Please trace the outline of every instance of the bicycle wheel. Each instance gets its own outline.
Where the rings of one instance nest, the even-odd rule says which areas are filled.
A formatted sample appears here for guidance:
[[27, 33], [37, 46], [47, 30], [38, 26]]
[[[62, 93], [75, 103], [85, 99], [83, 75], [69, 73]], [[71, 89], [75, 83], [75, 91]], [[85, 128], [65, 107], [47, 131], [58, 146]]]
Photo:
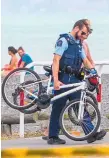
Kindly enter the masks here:
[[[68, 103], [64, 108], [61, 113], [60, 118], [60, 126], [64, 134], [70, 139], [77, 141], [82, 141], [86, 140], [90, 137], [94, 135], [97, 131], [99, 127], [101, 120], [100, 113], [97, 107], [93, 102], [88, 99], [86, 99], [86, 103], [84, 103], [84, 106], [83, 104], [85, 110], [84, 111], [84, 115], [83, 119], [79, 120], [78, 119], [79, 125], [80, 126], [73, 124], [68, 115], [68, 110], [69, 108], [75, 106], [73, 105], [78, 105], [80, 102], [80, 100], [75, 100]], [[91, 126], [90, 123], [89, 118], [91, 121], [90, 117], [87, 118], [86, 119], [86, 114], [88, 114], [90, 116], [90, 111], [95, 111], [95, 115], [96, 115], [93, 121], [90, 122], [92, 122]], [[88, 133], [85, 133], [85, 131], [87, 128]], [[90, 128], [93, 127], [92, 129]]]
[[[78, 110], [78, 106], [77, 105], [73, 105], [75, 106], [69, 108], [68, 111], [68, 115], [73, 124], [78, 125], [79, 125], [79, 123], [77, 119]], [[86, 92], [86, 98], [90, 99], [95, 105], [96, 103], [97, 108], [98, 107], [98, 103], [96, 98], [95, 97], [91, 92], [87, 91]], [[90, 114], [91, 120], [93, 120], [95, 116], [95, 112], [93, 111], [91, 111]], [[72, 111], [73, 111], [73, 112], [72, 113]]]
[[[38, 74], [32, 70], [27, 68], [18, 68], [9, 73], [4, 80], [2, 86], [2, 95], [4, 100], [10, 107], [15, 109], [22, 110], [27, 109], [31, 107], [36, 103], [36, 98], [31, 95], [34, 91], [37, 91], [36, 96], [40, 95], [42, 87], [42, 83], [40, 82], [41, 80]], [[13, 97], [17, 94], [17, 104], [15, 104]], [[33, 99], [29, 98], [28, 95], [28, 94], [31, 96], [29, 97], [33, 97]], [[31, 93], [30, 95], [29, 92]], [[23, 90], [22, 88], [23, 86]]]

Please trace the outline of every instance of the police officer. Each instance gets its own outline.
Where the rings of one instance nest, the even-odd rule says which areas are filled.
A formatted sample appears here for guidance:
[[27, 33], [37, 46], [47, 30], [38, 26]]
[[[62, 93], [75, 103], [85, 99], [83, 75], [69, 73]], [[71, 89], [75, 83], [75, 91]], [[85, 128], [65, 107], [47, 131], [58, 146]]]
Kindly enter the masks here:
[[[80, 37], [83, 35], [84, 36], [90, 33], [90, 31], [89, 27], [87, 27], [82, 20], [75, 22], [73, 29], [70, 33], [62, 34], [60, 36], [56, 43], [55, 47], [55, 51], [53, 60], [53, 64], [52, 68], [54, 83], [54, 90], [55, 88], [54, 94], [57, 95], [62, 93], [65, 92], [65, 89], [60, 89], [60, 86], [64, 84], [75, 83], [81, 82], [80, 81], [76, 76], [78, 75], [76, 75], [79, 71], [81, 68], [82, 63], [88, 68], [90, 69], [90, 73], [95, 74], [97, 73], [86, 57], [85, 53], [82, 47], [82, 45], [80, 41]], [[52, 108], [51, 116], [50, 117], [49, 132], [48, 141], [47, 139], [48, 144], [65, 144], [66, 142], [58, 137], [60, 129], [59, 120], [60, 114], [68, 99], [71, 100], [75, 99], [80, 97], [80, 92], [77, 92], [67, 96], [54, 101]], [[107, 133], [100, 131], [102, 132], [96, 133], [96, 138], [94, 137], [89, 140], [88, 139], [89, 143], [94, 141], [98, 138], [97, 137], [101, 139]], [[93, 126], [90, 120], [90, 125], [92, 131]], [[89, 132], [85, 129], [83, 129], [86, 134]], [[58, 72], [61, 71], [61, 72], [58, 76]], [[88, 114], [87, 117], [89, 117]]]

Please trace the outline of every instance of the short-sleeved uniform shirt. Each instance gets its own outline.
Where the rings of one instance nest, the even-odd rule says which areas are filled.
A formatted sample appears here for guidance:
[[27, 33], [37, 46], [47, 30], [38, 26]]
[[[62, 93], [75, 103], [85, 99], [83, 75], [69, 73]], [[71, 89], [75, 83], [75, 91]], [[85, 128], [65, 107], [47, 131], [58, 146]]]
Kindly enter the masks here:
[[[56, 54], [62, 56], [65, 50], [66, 51], [68, 48], [68, 44], [67, 40], [63, 37], [61, 38], [57, 41], [55, 46], [55, 50], [54, 54]], [[82, 46], [81, 56], [82, 60], [85, 58], [86, 58], [85, 52]], [[74, 40], [78, 43], [79, 43], [79, 40], [75, 40], [73, 36], [70, 34], [67, 35]]]
[[[55, 46], [55, 50], [54, 54], [56, 54], [62, 56], [65, 50], [66, 51], [68, 48], [68, 44], [67, 40], [63, 37], [61, 38], [57, 41]], [[74, 76], [70, 77], [70, 81], [69, 79], [69, 75], [65, 74], [64, 73], [64, 77], [61, 79], [61, 83], [62, 81], [64, 84], [73, 83], [77, 83], [81, 81], [79, 80]], [[81, 53], [80, 56], [81, 54], [81, 58], [83, 61], [86, 57], [85, 52], [82, 46], [82, 49], [80, 53]], [[76, 41], [75, 42], [79, 43], [79, 40], [75, 40], [74, 37], [72, 35], [68, 34], [70, 38], [72, 38], [74, 40]]]

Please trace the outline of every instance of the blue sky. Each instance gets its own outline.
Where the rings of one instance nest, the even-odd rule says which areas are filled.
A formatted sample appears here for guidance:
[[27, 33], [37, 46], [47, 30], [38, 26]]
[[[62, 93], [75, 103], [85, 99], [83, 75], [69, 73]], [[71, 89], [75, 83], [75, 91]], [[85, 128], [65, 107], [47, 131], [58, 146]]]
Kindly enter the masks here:
[[90, 11], [96, 11], [101, 12], [105, 9], [106, 12], [106, 9], [108, 13], [109, 5], [109, 1], [107, 0], [81, 0], [83, 1], [77, 0], [68, 0], [70, 1], [64, 0], [65, 1], [61, 0], [28, 0], [1, 0], [2, 4], [2, 13], [5, 15], [13, 13], [18, 14], [27, 14], [36, 13], [40, 11], [41, 12], [62, 12], [69, 11], [73, 12], [78, 10], [83, 12], [84, 9]]
[[[75, 16], [80, 17], [81, 12], [83, 17], [83, 15], [87, 17], [88, 15], [95, 16], [106, 14], [109, 16], [109, 1], [107, 0], [81, 0], [83, 1], [77, 0], [55, 0], [1, 0], [2, 12], [2, 18], [5, 23], [9, 23], [13, 22], [11, 20], [16, 16], [19, 21], [19, 17], [21, 21], [23, 24], [23, 18], [28, 16], [31, 17], [31, 15], [34, 17], [42, 14], [45, 18], [47, 17], [49, 18], [54, 15], [54, 16], [58, 14], [62, 14], [66, 15], [67, 19], [70, 16], [74, 17], [74, 15], [75, 13]], [[16, 21], [17, 21], [17, 19], [13, 19]], [[57, 19], [58, 21], [58, 16]], [[5, 20], [6, 18], [6, 22]]]
[[10, 61], [7, 57], [7, 48], [10, 44], [18, 48], [21, 44], [27, 52], [31, 55], [34, 60], [52, 60], [52, 55], [54, 51], [54, 47], [56, 40], [61, 33], [69, 32], [72, 28], [75, 21], [82, 18], [87, 18], [91, 20], [94, 31], [92, 35], [89, 37], [88, 41], [92, 55], [95, 60], [102, 60], [109, 59], [109, 49], [108, 45], [109, 35], [109, 0], [67, 0], [29, 0], [1, 0], [1, 5], [2, 9], [1, 13], [2, 17], [2, 55], [2, 65]]

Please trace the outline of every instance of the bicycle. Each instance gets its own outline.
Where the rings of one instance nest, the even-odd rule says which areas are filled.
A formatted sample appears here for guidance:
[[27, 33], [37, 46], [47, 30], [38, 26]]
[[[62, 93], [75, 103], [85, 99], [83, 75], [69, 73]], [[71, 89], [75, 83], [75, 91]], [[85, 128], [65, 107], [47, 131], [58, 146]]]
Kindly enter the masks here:
[[[48, 80], [48, 85], [44, 86], [42, 86], [42, 83], [44, 80], [42, 81], [41, 80], [40, 76], [35, 72], [34, 74], [35, 78], [35, 81], [39, 81], [37, 82], [38, 84], [38, 88], [35, 88], [34, 92], [33, 90], [33, 94], [35, 94], [39, 96], [40, 96], [41, 93], [46, 93], [47, 91], [47, 94], [52, 91], [51, 90], [50, 86], [51, 88], [52, 79], [52, 75], [51, 71], [52, 71], [50, 66], [45, 66], [43, 67], [44, 69], [47, 73], [44, 74], [47, 76], [47, 80], [46, 81], [45, 79], [46, 83]], [[29, 109], [28, 106], [26, 110], [26, 108], [22, 110], [21, 109], [23, 108], [16, 106], [18, 107], [14, 107], [9, 104], [10, 106], [11, 107], [21, 111], [22, 112], [26, 114], [29, 114], [34, 113], [38, 110], [41, 110], [38, 108], [37, 110], [37, 106], [33, 109], [32, 110], [30, 105]], [[21, 91], [18, 87], [13, 94], [13, 100], [15, 105], [19, 104], [17, 102], [19, 94], [20, 96]], [[16, 71], [20, 71], [22, 70], [26, 71], [28, 69], [24, 69], [20, 68], [22, 69], [18, 69], [11, 72], [5, 79], [2, 85], [3, 92], [4, 90], [5, 84], [9, 77], [14, 73], [16, 73]], [[87, 91], [86, 92], [86, 96], [92, 100], [97, 106], [98, 104], [98, 103], [95, 97], [91, 92]], [[32, 107], [34, 104], [34, 107], [37, 102], [37, 99], [35, 99], [35, 101], [34, 98], [30, 93], [30, 97], [29, 98], [34, 101], [33, 101], [32, 105], [31, 103]], [[30, 79], [30, 80], [23, 83], [24, 85], [25, 83], [25, 85], [34, 83], [34, 81]], [[41, 105], [40, 103], [41, 109], [46, 109], [49, 105], [50, 104], [45, 104], [41, 106]], [[71, 117], [71, 119], [73, 122], [74, 124], [75, 120], [73, 117], [73, 115], [72, 117], [69, 109], [69, 117]], [[8, 98], [4, 96], [6, 95], [3, 95], [4, 101], [5, 99], [7, 103], [7, 100], [4, 98]], [[16, 77], [16, 74], [13, 76]], [[52, 97], [54, 96], [52, 95], [51, 95]], [[44, 97], [43, 95], [43, 97], [42, 100]], [[24, 74], [26, 74], [25, 72]], [[53, 84], [52, 85], [53, 87]]]
[[[97, 130], [98, 130], [100, 123], [101, 120], [100, 113], [96, 105], [91, 101], [87, 98], [86, 99], [87, 84], [84, 79], [81, 83], [70, 84], [61, 86], [60, 88], [69, 88], [71, 89], [59, 95], [55, 96], [49, 94], [50, 89], [52, 92], [53, 88], [54, 87], [50, 87], [50, 83], [51, 79], [40, 80], [39, 77], [40, 76], [37, 76], [35, 72], [27, 68], [18, 68], [10, 73], [4, 80], [2, 86], [2, 92], [3, 98], [8, 105], [13, 108], [21, 111], [23, 110], [27, 110], [35, 104], [37, 103], [36, 110], [39, 111], [39, 110], [47, 108], [49, 105], [50, 107], [50, 102], [52, 102], [60, 98], [75, 92], [75, 91], [82, 90], [81, 93], [81, 98], [77, 100], [71, 101], [64, 107], [60, 116], [60, 125], [63, 132], [67, 137], [73, 140], [79, 141], [88, 139], [90, 136], [94, 135]], [[85, 120], [84, 119], [84, 111], [87, 111], [89, 114], [90, 116], [91, 111], [95, 115], [92, 121], [93, 121], [94, 126], [93, 130], [84, 136], [84, 133], [81, 127]], [[23, 79], [24, 77], [26, 79], [26, 81], [15, 85], [11, 85], [12, 96], [10, 96], [11, 100], [11, 102], [9, 99], [7, 94], [6, 96], [6, 92], [5, 87], [7, 83], [7, 81], [11, 78], [11, 80], [14, 84], [15, 81], [13, 80], [17, 80], [18, 81], [17, 77], [20, 76], [22, 76], [21, 74], [23, 74]], [[68, 111], [66, 115], [65, 111], [74, 106], [72, 105], [77, 105], [78, 107], [78, 112], [76, 117], [78, 124], [79, 125], [73, 124], [72, 126], [72, 122], [68, 115]], [[13, 99], [13, 95], [15, 95], [15, 90], [20, 97], [22, 96], [23, 99], [20, 98], [20, 99], [19, 103], [18, 100], [16, 105]], [[46, 82], [49, 81], [48, 85], [47, 86], [47, 92], [46, 94], [44, 88], [43, 90], [42, 82]], [[28, 102], [24, 103], [26, 97], [27, 100], [27, 94], [29, 94], [35, 98], [32, 101], [31, 98]], [[73, 127], [73, 130], [76, 125], [77, 132], [79, 130], [81, 134], [77, 136], [74, 133], [74, 132], [71, 133]], [[36, 85], [38, 86], [38, 90], [36, 94], [32, 94], [33, 90], [36, 90], [35, 84]], [[32, 85], [34, 87], [32, 90], [32, 93], [31, 91], [31, 87]], [[11, 77], [14, 73], [14, 78], [12, 79]], [[64, 122], [64, 117], [65, 119], [65, 125]], [[28, 81], [27, 81], [28, 78], [30, 80]], [[44, 90], [44, 93], [41, 92]], [[90, 77], [89, 75], [87, 78]], [[34, 77], [35, 80], [33, 80]], [[9, 86], [8, 89], [9, 91]], [[13, 91], [14, 88], [14, 93]], [[68, 126], [70, 126], [71, 124], [71, 127]], [[67, 115], [67, 119], [66, 117]], [[69, 118], [69, 122], [68, 120]], [[67, 125], [66, 123], [67, 121]]]

